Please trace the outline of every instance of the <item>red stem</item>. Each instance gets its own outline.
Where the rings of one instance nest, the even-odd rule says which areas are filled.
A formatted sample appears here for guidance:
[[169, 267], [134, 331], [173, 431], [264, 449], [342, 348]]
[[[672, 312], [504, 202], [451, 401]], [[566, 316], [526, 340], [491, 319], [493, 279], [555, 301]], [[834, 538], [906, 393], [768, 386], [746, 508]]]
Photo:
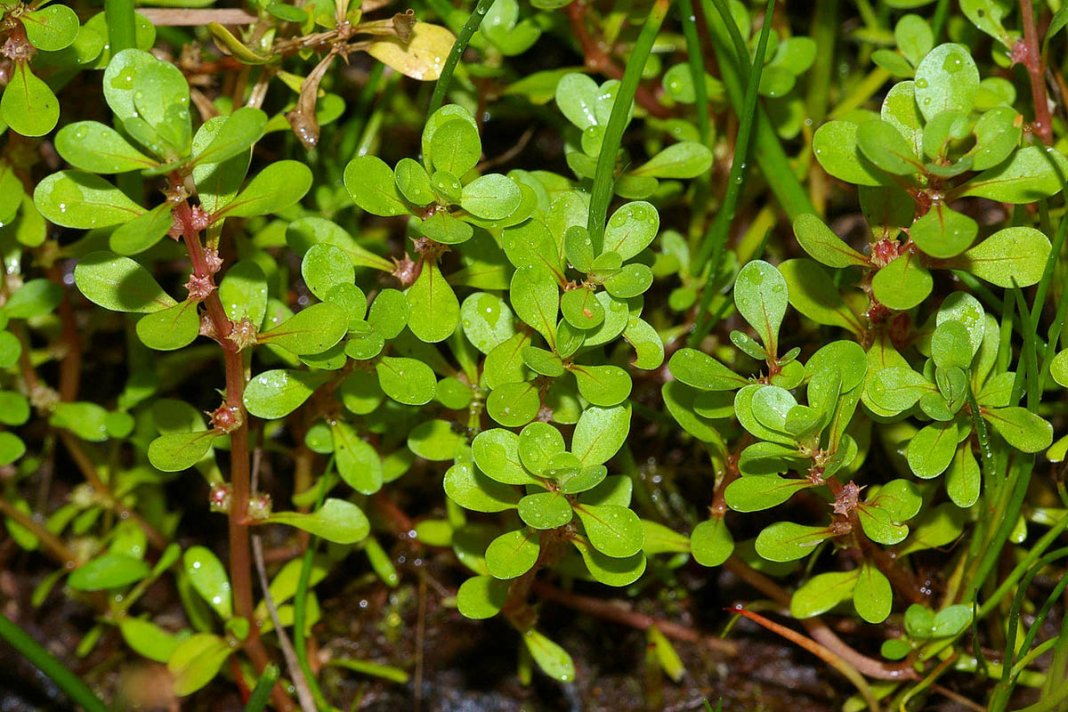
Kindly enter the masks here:
[[1038, 35], [1038, 30], [1035, 20], [1032, 0], [1020, 0], [1021, 22], [1024, 36], [1013, 49], [1013, 59], [1025, 65], [1029, 74], [1035, 117], [1033, 124], [1034, 133], [1047, 145], [1052, 144], [1052, 118], [1047, 97], [1045, 82], [1045, 66], [1041, 53]]

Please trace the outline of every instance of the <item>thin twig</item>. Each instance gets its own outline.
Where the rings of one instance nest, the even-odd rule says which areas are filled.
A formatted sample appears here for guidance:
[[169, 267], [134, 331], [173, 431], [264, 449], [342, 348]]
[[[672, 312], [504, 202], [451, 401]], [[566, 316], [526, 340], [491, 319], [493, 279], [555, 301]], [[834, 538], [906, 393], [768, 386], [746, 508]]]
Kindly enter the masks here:
[[213, 22], [222, 25], [243, 25], [252, 24], [259, 20], [257, 16], [240, 9], [187, 9], [155, 8], [138, 8], [137, 13], [143, 16], [157, 26], [203, 26]]
[[1047, 145], [1052, 143], [1052, 119], [1049, 107], [1045, 82], [1045, 68], [1039, 44], [1038, 31], [1034, 15], [1032, 0], [1019, 0], [1023, 37], [1012, 50], [1012, 57], [1015, 62], [1024, 64], [1028, 72], [1033, 100], [1035, 118], [1033, 124], [1034, 133]]
[[731, 656], [738, 654], [738, 647], [736, 643], [716, 637], [702, 635], [692, 628], [670, 621], [657, 618], [634, 610], [628, 605], [620, 602], [585, 596], [562, 590], [541, 581], [535, 581], [532, 589], [539, 598], [552, 601], [599, 618], [644, 631], [654, 626], [667, 637], [705, 646], [718, 652]]
[[316, 712], [316, 707], [302, 670], [298, 662], [295, 651], [283, 626], [269, 591], [269, 585], [264, 560], [261, 537], [253, 534], [251, 541], [254, 562], [263, 593], [263, 600], [273, 623], [280, 647], [293, 684], [296, 690], [299, 703], [303, 712]]

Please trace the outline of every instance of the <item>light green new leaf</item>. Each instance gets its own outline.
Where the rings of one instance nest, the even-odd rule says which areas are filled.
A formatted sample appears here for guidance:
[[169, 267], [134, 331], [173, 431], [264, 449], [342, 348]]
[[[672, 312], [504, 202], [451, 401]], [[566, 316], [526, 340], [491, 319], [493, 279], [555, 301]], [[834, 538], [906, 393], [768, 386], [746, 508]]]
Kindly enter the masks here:
[[858, 579], [859, 570], [844, 572], [834, 572], [815, 575], [794, 592], [790, 602], [790, 614], [797, 619], [810, 618], [827, 612], [851, 597]]
[[569, 654], [561, 647], [537, 631], [532, 628], [523, 634], [523, 641], [530, 655], [544, 673], [554, 680], [567, 683], [575, 680], [575, 670], [573, 662]]
[[272, 514], [266, 521], [288, 525], [305, 531], [333, 543], [342, 544], [353, 544], [362, 540], [370, 533], [370, 523], [359, 507], [348, 501], [329, 497], [319, 509], [311, 513], [285, 512]]
[[832, 532], [828, 528], [802, 525], [790, 522], [776, 522], [762, 530], [758, 536], [755, 543], [757, 553], [762, 557], [772, 562], [788, 562], [803, 558], [811, 553], [822, 542], [831, 536]]
[[872, 281], [872, 290], [875, 297], [888, 308], [899, 310], [908, 310], [918, 305], [930, 294], [933, 287], [933, 279], [930, 273], [921, 263], [917, 256], [909, 252], [896, 258], [878, 271]]
[[470, 463], [462, 462], [454, 465], [446, 471], [443, 484], [446, 495], [455, 503], [468, 510], [487, 513], [493, 513], [515, 508], [522, 495], [516, 488], [490, 479], [481, 473]]
[[517, 383], [505, 383], [497, 386], [490, 394], [486, 402], [486, 409], [490, 416], [498, 423], [507, 427], [518, 427], [526, 424], [536, 417], [542, 405], [541, 397], [537, 386], [532, 382], [521, 382]]
[[924, 253], [934, 258], [949, 258], [957, 256], [971, 246], [978, 234], [978, 224], [972, 218], [957, 212], [940, 202], [925, 215], [917, 220], [910, 229], [909, 236]]
[[906, 454], [910, 468], [916, 476], [927, 479], [935, 477], [941, 474], [949, 467], [957, 448], [959, 429], [953, 421], [931, 423], [923, 428], [909, 442]]
[[649, 202], [639, 201], [625, 204], [615, 211], [608, 221], [604, 232], [602, 253], [615, 252], [625, 261], [636, 256], [654, 240], [659, 229], [659, 213]]
[[347, 164], [344, 174], [344, 184], [352, 199], [358, 207], [371, 214], [387, 217], [409, 214], [408, 208], [398, 191], [394, 174], [387, 164], [376, 156], [364, 155], [355, 158]]
[[460, 308], [460, 316], [465, 336], [482, 354], [488, 354], [497, 346], [512, 337], [515, 333], [514, 319], [510, 308], [499, 296], [483, 292], [477, 292], [467, 297]]
[[547, 269], [535, 266], [528, 266], [517, 269], [513, 275], [509, 294], [515, 314], [523, 321], [536, 330], [554, 347], [556, 342], [556, 328], [560, 297], [559, 288], [556, 281]]
[[114, 129], [104, 124], [93, 121], [81, 121], [64, 126], [55, 136], [55, 148], [62, 157], [75, 168], [92, 173], [114, 174], [156, 167], [158, 162], [142, 153], [128, 142]]
[[572, 520], [573, 510], [566, 496], [558, 492], [542, 492], [527, 495], [520, 500], [517, 507], [519, 515], [523, 522], [532, 528], [541, 530], [554, 529], [568, 524]]
[[742, 512], [754, 512], [772, 508], [789, 500], [796, 492], [814, 486], [809, 481], [800, 479], [786, 479], [774, 474], [752, 475], [739, 478], [730, 483], [725, 491], [726, 502], [732, 510]]
[[34, 204], [45, 218], [57, 225], [80, 229], [102, 228], [122, 224], [148, 211], [132, 201], [117, 188], [98, 176], [76, 171], [61, 171], [48, 176], [39, 183], [34, 192]]
[[793, 259], [779, 264], [779, 270], [788, 285], [789, 302], [794, 309], [815, 322], [824, 325], [841, 327], [857, 335], [864, 334], [865, 328], [859, 317], [846, 305], [831, 276], [819, 263], [809, 259]]
[[168, 669], [174, 679], [173, 690], [175, 695], [186, 696], [202, 688], [214, 679], [227, 659], [234, 650], [227, 641], [215, 635], [207, 633], [196, 633], [181, 641], [175, 649], [167, 663]]
[[213, 137], [206, 145], [195, 150], [193, 159], [196, 164], [217, 164], [243, 153], [259, 140], [263, 133], [267, 123], [267, 116], [263, 111], [250, 107], [242, 107], [231, 113], [213, 133]]
[[869, 162], [861, 160], [857, 144], [857, 124], [846, 121], [830, 121], [817, 128], [813, 138], [813, 151], [818, 161], [825, 171], [834, 177], [852, 184], [870, 186], [880, 186], [887, 180], [886, 176]]
[[695, 349], [685, 348], [675, 352], [669, 362], [669, 370], [676, 379], [685, 384], [704, 391], [726, 391], [736, 389], [746, 385], [749, 381], [710, 356]]
[[[461, 194], [460, 204], [463, 209], [475, 217], [487, 220], [502, 220], [509, 217], [519, 208], [522, 201], [522, 194], [518, 185], [512, 179], [500, 174], [489, 174], [477, 178], [463, 187]], [[449, 123], [466, 125], [466, 122], [451, 122]]]
[[164, 202], [155, 208], [121, 225], [108, 236], [108, 245], [112, 251], [124, 255], [135, 255], [152, 247], [168, 234], [174, 223], [172, 209], [174, 205], [169, 202]]
[[233, 614], [231, 585], [224, 565], [212, 551], [203, 546], [194, 546], [187, 549], [183, 557], [183, 567], [194, 589], [224, 621], [230, 619]]
[[142, 560], [125, 554], [113, 553], [106, 553], [82, 565], [72, 573], [67, 582], [72, 589], [80, 591], [97, 591], [121, 588], [141, 580], [151, 573], [151, 567]]
[[74, 271], [75, 283], [85, 297], [96, 304], [112, 311], [144, 313], [149, 313], [168, 308], [176, 304], [175, 300], [168, 295], [147, 270], [134, 260], [103, 251], [90, 253], [80, 260]]
[[[537, 484], [537, 480], [524, 468], [519, 451], [519, 436], [498, 427], [480, 432], [472, 442], [472, 453], [474, 460], [480, 471], [490, 478], [501, 483], [515, 485]], [[540, 469], [536, 472], [541, 473]]]
[[617, 366], [608, 365], [600, 366], [575, 364], [570, 369], [575, 376], [580, 395], [595, 406], [610, 407], [620, 404], [630, 395], [632, 384], [629, 374], [623, 369]]
[[507, 598], [508, 584], [501, 580], [490, 576], [483, 575], [470, 578], [464, 581], [457, 590], [456, 599], [457, 609], [467, 618], [475, 620], [481, 620], [493, 617], [501, 610]]
[[245, 259], [239, 261], [228, 269], [219, 287], [219, 297], [228, 318], [234, 321], [239, 321], [246, 318], [259, 329], [266, 315], [268, 299], [268, 288], [267, 279], [260, 265], [252, 259]]

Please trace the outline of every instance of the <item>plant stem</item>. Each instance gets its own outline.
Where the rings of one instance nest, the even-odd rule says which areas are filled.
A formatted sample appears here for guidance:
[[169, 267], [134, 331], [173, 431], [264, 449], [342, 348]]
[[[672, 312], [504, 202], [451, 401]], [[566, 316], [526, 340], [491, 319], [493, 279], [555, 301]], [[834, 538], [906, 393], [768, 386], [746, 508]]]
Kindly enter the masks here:
[[112, 56], [123, 50], [136, 47], [136, 33], [134, 9], [134, 0], [105, 0], [105, 17], [108, 30], [108, 36], [110, 51]]
[[[212, 289], [203, 301], [217, 341], [223, 351], [225, 376], [225, 405], [237, 413], [239, 426], [230, 433], [230, 470], [231, 508], [229, 516], [230, 576], [236, 615], [249, 621], [250, 627], [245, 648], [257, 671], [262, 675], [270, 661], [253, 616], [252, 566], [248, 520], [251, 481], [248, 418], [243, 401], [245, 382], [244, 359], [236, 343], [228, 338], [233, 326], [226, 314], [216, 289]], [[191, 207], [187, 201], [181, 201], [174, 210], [182, 229], [183, 240], [196, 277], [211, 278], [199, 233], [194, 225]], [[279, 685], [275, 685], [272, 696], [277, 708], [287, 712], [293, 708], [292, 702]], [[174, 178], [180, 187], [180, 178]]]
[[4, 640], [55, 683], [74, 702], [88, 712], [107, 712], [108, 708], [83, 681], [21, 628], [4, 615], [0, 613], [0, 637]]
[[479, 0], [456, 40], [444, 64], [435, 86], [427, 112], [427, 117], [433, 114], [443, 103], [455, 70], [473, 35], [477, 31], [494, 0]]
[[1013, 59], [1024, 64], [1028, 72], [1034, 109], [1034, 121], [1032, 125], [1035, 133], [1044, 144], [1052, 144], [1052, 117], [1050, 112], [1045, 83], [1045, 67], [1040, 48], [1032, 0], [1019, 0], [1023, 37], [1013, 49]]
[[671, 4], [671, 0], [656, 0], [635, 43], [616, 95], [602, 141], [591, 192], [587, 229], [595, 254], [599, 254], [603, 241], [608, 209], [614, 190], [617, 156], [624, 132], [630, 120], [630, 111], [644, 66], [651, 51], [661, 25]]
[[48, 530], [31, 515], [19, 509], [2, 497], [0, 497], [0, 513], [7, 517], [33, 534], [41, 543], [51, 556], [69, 570], [73, 570], [77, 565], [77, 558], [73, 551], [68, 548], [64, 542]]

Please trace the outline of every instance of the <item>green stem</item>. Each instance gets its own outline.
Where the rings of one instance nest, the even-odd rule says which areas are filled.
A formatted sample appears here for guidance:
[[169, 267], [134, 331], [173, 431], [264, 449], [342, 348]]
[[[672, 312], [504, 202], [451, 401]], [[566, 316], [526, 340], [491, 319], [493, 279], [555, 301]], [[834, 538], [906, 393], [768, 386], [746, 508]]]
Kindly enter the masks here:
[[630, 120], [631, 109], [645, 63], [651, 51], [662, 23], [670, 6], [671, 0], [656, 0], [635, 43], [618, 89], [602, 141], [591, 192], [590, 206], [587, 228], [596, 255], [600, 252], [607, 218], [607, 212], [614, 190], [616, 161], [624, 132]]
[[134, 0], [105, 0], [105, 17], [108, 30], [108, 36], [110, 51], [112, 56], [123, 50], [136, 47], [136, 38]]
[[[318, 709], [323, 710], [332, 709], [320, 689], [309, 663], [306, 639], [305, 623], [307, 598], [317, 545], [319, 541], [319, 537], [311, 537], [305, 550], [297, 587], [294, 597], [293, 646], [300, 667]], [[332, 457], [321, 477], [315, 506], [315, 510], [319, 509], [332, 480], [330, 476], [334, 462]]]
[[441, 107], [443, 103], [455, 70], [474, 33], [478, 30], [486, 14], [495, 0], [478, 0], [474, 10], [461, 30], [446, 60], [436, 84], [427, 112], [428, 117]]
[[[776, 132], [762, 107], [758, 107], [755, 122], [754, 149], [755, 158], [763, 174], [767, 177], [770, 188], [790, 220], [802, 214], [815, 212], [804, 188], [795, 174]], [[737, 44], [733, 36], [741, 37], [733, 23], [725, 23], [711, 5], [711, 0], [704, 0], [703, 7], [714, 50], [718, 58], [721, 76], [730, 104], [739, 113], [744, 103], [744, 87], [749, 75], [748, 53], [744, 64], [737, 61]], [[726, 49], [735, 45], [734, 56]]]
[[48, 677], [74, 702], [88, 712], [107, 712], [107, 707], [80, 678], [71, 671], [21, 628], [5, 616], [0, 613], [0, 637]]
[[[759, 120], [756, 115], [759, 85], [763, 69], [775, 0], [767, 0], [764, 18], [753, 65], [750, 71], [741, 110], [738, 112], [739, 128], [725, 196], [713, 222], [701, 243], [695, 258], [694, 272], [701, 273], [707, 262], [709, 266], [706, 284], [702, 292], [697, 324], [690, 338], [690, 346], [695, 347], [708, 332], [714, 323], [708, 310], [715, 292], [716, 281], [722, 262], [730, 229], [745, 178], [746, 163], [754, 124]], [[734, 23], [721, 0], [717, 0], [717, 9], [721, 14], [720, 21], [733, 28]]]

